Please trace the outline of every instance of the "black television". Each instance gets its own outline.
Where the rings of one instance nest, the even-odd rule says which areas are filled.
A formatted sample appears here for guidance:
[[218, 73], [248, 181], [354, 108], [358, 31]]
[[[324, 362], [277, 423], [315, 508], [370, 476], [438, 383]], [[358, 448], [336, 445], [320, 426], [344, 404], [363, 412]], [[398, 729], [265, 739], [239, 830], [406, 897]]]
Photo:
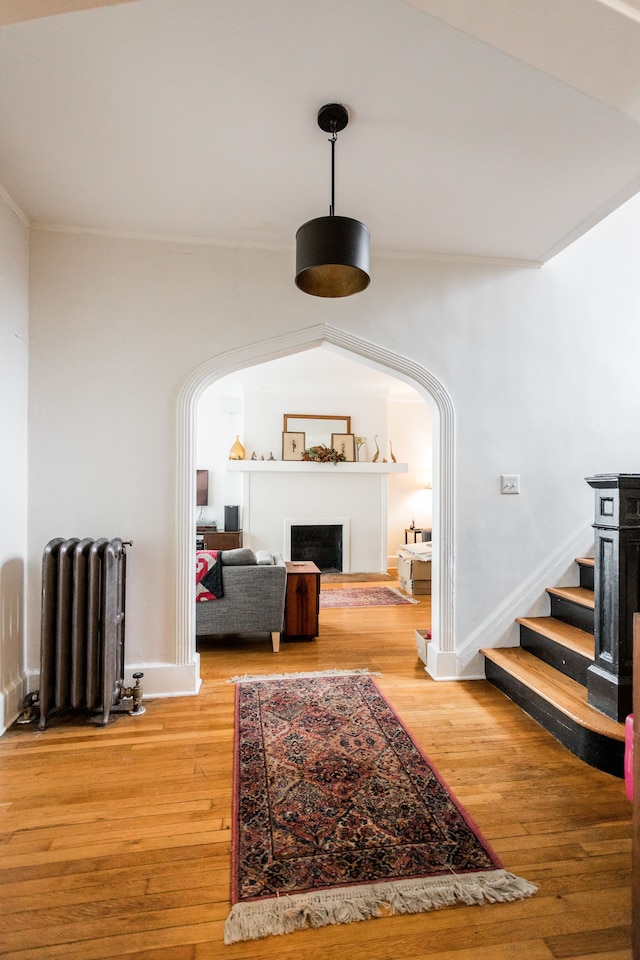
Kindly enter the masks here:
[[196, 497], [196, 506], [204, 506], [208, 505], [208, 488], [209, 474], [208, 470], [197, 470]]

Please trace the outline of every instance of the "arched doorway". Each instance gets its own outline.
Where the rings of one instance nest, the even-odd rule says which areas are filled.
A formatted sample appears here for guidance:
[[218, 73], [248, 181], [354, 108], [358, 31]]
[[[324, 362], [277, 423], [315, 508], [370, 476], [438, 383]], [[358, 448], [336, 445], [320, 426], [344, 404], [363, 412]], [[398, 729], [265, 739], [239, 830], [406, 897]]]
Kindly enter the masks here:
[[437, 679], [449, 679], [455, 676], [453, 585], [453, 555], [454, 421], [453, 406], [445, 388], [430, 372], [413, 361], [377, 345], [331, 326], [322, 324], [240, 348], [212, 358], [193, 371], [181, 390], [178, 402], [177, 473], [176, 664], [193, 667], [198, 674], [198, 660], [195, 643], [193, 591], [195, 560], [192, 544], [194, 508], [195, 428], [197, 405], [200, 395], [212, 382], [237, 370], [324, 345], [328, 345], [403, 379], [421, 393], [433, 411], [434, 469], [433, 479], [434, 495], [433, 533], [434, 541], [434, 571], [432, 602], [432, 642], [429, 646], [428, 672]]

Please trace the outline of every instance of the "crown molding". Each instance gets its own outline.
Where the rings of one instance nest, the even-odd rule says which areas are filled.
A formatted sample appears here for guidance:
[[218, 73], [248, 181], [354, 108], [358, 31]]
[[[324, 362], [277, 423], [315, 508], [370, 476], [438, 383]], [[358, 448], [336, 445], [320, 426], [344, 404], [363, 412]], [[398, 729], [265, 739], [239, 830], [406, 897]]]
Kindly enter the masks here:
[[13, 212], [23, 224], [28, 228], [32, 227], [31, 226], [29, 219], [19, 206], [4, 188], [0, 184], [0, 198]]
[[[34, 221], [29, 224], [31, 229], [35, 232], [93, 236], [109, 239], [118, 239], [197, 246], [208, 246], [232, 249], [260, 250], [290, 254], [294, 246], [293, 231], [291, 243], [263, 242], [185, 235], [154, 233], [69, 225]], [[541, 269], [544, 265], [544, 260], [531, 260], [515, 258], [491, 257], [468, 254], [456, 254], [424, 251], [390, 250], [372, 248], [373, 259], [405, 261], [471, 264], [512, 269]]]

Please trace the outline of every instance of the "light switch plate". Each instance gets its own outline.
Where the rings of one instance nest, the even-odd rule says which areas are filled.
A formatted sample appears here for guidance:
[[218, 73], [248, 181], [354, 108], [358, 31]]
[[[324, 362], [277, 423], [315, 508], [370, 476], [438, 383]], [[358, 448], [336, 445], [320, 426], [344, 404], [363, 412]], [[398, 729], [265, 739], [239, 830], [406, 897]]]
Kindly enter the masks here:
[[520, 494], [520, 475], [501, 475], [500, 480], [500, 488], [502, 494]]

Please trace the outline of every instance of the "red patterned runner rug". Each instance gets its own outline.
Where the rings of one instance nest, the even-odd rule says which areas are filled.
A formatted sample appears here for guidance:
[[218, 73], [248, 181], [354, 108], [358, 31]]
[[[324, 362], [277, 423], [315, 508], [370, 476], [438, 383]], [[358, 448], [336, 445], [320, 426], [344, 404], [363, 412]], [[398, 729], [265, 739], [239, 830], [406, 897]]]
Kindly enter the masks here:
[[417, 604], [419, 601], [403, 594], [395, 588], [387, 587], [365, 587], [361, 588], [351, 588], [321, 589], [320, 596], [320, 608], [351, 607], [412, 604]]
[[410, 736], [371, 676], [359, 671], [342, 675], [317, 674], [284, 677], [237, 678], [231, 911], [225, 925], [225, 943], [380, 916], [384, 910], [393, 913], [415, 913], [458, 903], [475, 904], [522, 899], [536, 893], [536, 886], [506, 871]]

